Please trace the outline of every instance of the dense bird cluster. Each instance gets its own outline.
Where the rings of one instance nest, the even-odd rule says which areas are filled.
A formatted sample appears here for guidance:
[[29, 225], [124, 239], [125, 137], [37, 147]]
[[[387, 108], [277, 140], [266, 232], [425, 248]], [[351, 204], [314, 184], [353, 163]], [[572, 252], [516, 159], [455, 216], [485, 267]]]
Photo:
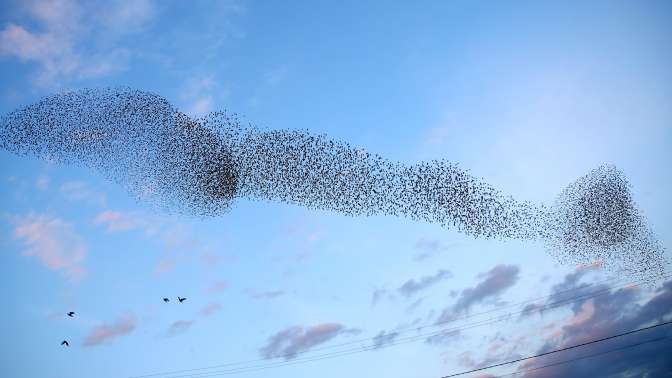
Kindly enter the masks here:
[[65, 163], [78, 163], [98, 170], [111, 179], [123, 185], [141, 199], [165, 209], [198, 216], [220, 214], [228, 211], [235, 198], [278, 201], [355, 216], [390, 215], [439, 224], [478, 237], [545, 241], [560, 260], [575, 263], [598, 261], [634, 272], [662, 271], [663, 248], [648, 228], [633, 202], [627, 181], [621, 172], [610, 166], [600, 167], [568, 186], [551, 207], [517, 201], [451, 163], [438, 160], [411, 165], [405, 165], [331, 139], [299, 130], [261, 130], [252, 126], [242, 126], [234, 115], [218, 111], [200, 119], [193, 119], [177, 110], [165, 99], [152, 93], [123, 88], [82, 90], [54, 95], [5, 116], [0, 123], [0, 146], [15, 153], [28, 154]]
[[591, 258], [609, 267], [617, 267], [622, 264], [627, 271], [641, 275], [654, 273], [661, 274], [665, 263], [663, 256], [664, 249], [639, 213], [632, 198], [629, 184], [624, 174], [612, 166], [604, 166], [596, 169], [572, 183], [560, 194], [549, 217], [550, 221], [546, 240], [550, 246], [549, 250], [562, 260], [573, 263], [582, 264], [586, 258]]

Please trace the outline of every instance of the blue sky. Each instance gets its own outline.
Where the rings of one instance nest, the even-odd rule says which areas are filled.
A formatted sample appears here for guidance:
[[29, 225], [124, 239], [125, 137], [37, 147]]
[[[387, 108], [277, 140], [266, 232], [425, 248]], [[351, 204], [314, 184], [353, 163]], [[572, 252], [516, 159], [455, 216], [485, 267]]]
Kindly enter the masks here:
[[[87, 87], [126, 86], [156, 92], [193, 117], [224, 108], [261, 128], [308, 129], [405, 163], [438, 158], [452, 161], [515, 197], [549, 204], [568, 183], [603, 163], [616, 164], [631, 180], [635, 200], [665, 247], [672, 246], [671, 218], [672, 162], [672, 5], [665, 1], [525, 2], [246, 2], [82, 2], [67, 0], [5, 1], [0, 9], [0, 110], [3, 114], [53, 92]], [[350, 341], [362, 348], [388, 336], [397, 340], [417, 333], [399, 331], [436, 322], [444, 311], [475, 314], [612, 276], [598, 267], [561, 266], [536, 243], [474, 239], [439, 226], [390, 217], [353, 218], [281, 204], [238, 200], [229, 214], [217, 218], [197, 219], [158, 214], [94, 172], [78, 167], [57, 165], [0, 151], [0, 294], [5, 305], [0, 330], [0, 368], [6, 377], [121, 377], [223, 364], [300, 350], [307, 357], [323, 353], [314, 349]], [[671, 306], [661, 306], [672, 287], [659, 289], [628, 288], [537, 315], [470, 329], [438, 339], [419, 338], [412, 342], [345, 356], [243, 374], [250, 377], [342, 376], [435, 377], [573, 342], [583, 333], [620, 332], [658, 318], [669, 319]], [[635, 353], [620, 356], [635, 369], [659, 366]], [[581, 368], [599, 367], [609, 377], [606, 360], [595, 359]], [[670, 346], [669, 341], [646, 351], [650, 357]], [[511, 365], [488, 373], [503, 374], [517, 369]], [[64, 338], [71, 342], [70, 349], [58, 346]]]

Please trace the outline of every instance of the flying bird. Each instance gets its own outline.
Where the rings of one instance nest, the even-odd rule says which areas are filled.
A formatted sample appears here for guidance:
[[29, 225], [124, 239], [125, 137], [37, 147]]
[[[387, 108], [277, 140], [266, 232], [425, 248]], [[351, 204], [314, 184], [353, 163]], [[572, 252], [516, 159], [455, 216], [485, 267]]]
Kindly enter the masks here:
[[169, 298], [163, 298], [164, 303], [165, 302], [169, 302]]
[[68, 341], [64, 340], [65, 341], [62, 341], [61, 345], [63, 345], [67, 347], [69, 346], [69, 345]]
[[181, 302], [185, 301], [187, 298], [180, 298], [178, 295], [178, 301]]
[[70, 317], [73, 317], [75, 314], [75, 312], [71, 312], [73, 311], [69, 312], [66, 314]]

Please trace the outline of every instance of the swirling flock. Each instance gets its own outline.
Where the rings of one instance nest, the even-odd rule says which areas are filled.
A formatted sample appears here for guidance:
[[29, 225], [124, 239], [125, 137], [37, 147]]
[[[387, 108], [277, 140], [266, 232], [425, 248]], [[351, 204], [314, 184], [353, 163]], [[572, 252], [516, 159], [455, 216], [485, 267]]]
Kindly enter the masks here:
[[163, 210], [198, 216], [215, 216], [228, 212], [238, 198], [281, 202], [353, 216], [396, 216], [440, 225], [476, 237], [541, 241], [560, 262], [572, 264], [600, 263], [637, 275], [663, 274], [664, 249], [636, 207], [625, 175], [611, 165], [600, 166], [572, 183], [548, 206], [515, 200], [450, 162], [436, 160], [409, 165], [392, 161], [342, 142], [301, 130], [262, 130], [251, 125], [242, 126], [235, 114], [216, 112], [194, 120], [178, 110], [160, 95], [127, 88], [106, 88], [66, 92], [46, 97], [38, 102], [3, 116], [0, 122], [0, 147], [18, 155], [30, 155], [66, 164], [80, 164], [98, 171], [108, 178], [124, 186], [138, 198]]

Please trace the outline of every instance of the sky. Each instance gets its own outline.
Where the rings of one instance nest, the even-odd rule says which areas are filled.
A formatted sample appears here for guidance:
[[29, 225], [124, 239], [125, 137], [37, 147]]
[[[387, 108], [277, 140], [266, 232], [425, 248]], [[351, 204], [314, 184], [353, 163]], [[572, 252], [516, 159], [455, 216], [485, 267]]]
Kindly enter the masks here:
[[[580, 266], [561, 265], [539, 243], [476, 239], [441, 226], [392, 217], [355, 218], [278, 203], [237, 200], [229, 213], [208, 219], [164, 214], [129, 196], [123, 188], [82, 167], [61, 165], [0, 151], [0, 295], [4, 303], [0, 332], [0, 371], [4, 377], [127, 377], [152, 374], [156, 377], [203, 377], [247, 365], [246, 377], [346, 376], [439, 377], [625, 332], [672, 319], [672, 281], [642, 285], [601, 267], [600, 261]], [[139, 1], [2, 0], [0, 10], [0, 111], [2, 115], [52, 93], [79, 88], [125, 86], [158, 93], [191, 117], [225, 109], [263, 129], [306, 129], [407, 164], [435, 158], [453, 162], [515, 198], [550, 204], [566, 185], [603, 163], [615, 164], [629, 178], [635, 200], [671, 258], [672, 234], [672, 169], [672, 3], [664, 1], [487, 2], [483, 1], [361, 2]], [[582, 348], [464, 376], [492, 377], [620, 348], [629, 349], [517, 375], [527, 377], [598, 377], [659, 376], [671, 370], [672, 339], [649, 341], [672, 336], [669, 325]], [[183, 371], [252, 360], [249, 364]]]

